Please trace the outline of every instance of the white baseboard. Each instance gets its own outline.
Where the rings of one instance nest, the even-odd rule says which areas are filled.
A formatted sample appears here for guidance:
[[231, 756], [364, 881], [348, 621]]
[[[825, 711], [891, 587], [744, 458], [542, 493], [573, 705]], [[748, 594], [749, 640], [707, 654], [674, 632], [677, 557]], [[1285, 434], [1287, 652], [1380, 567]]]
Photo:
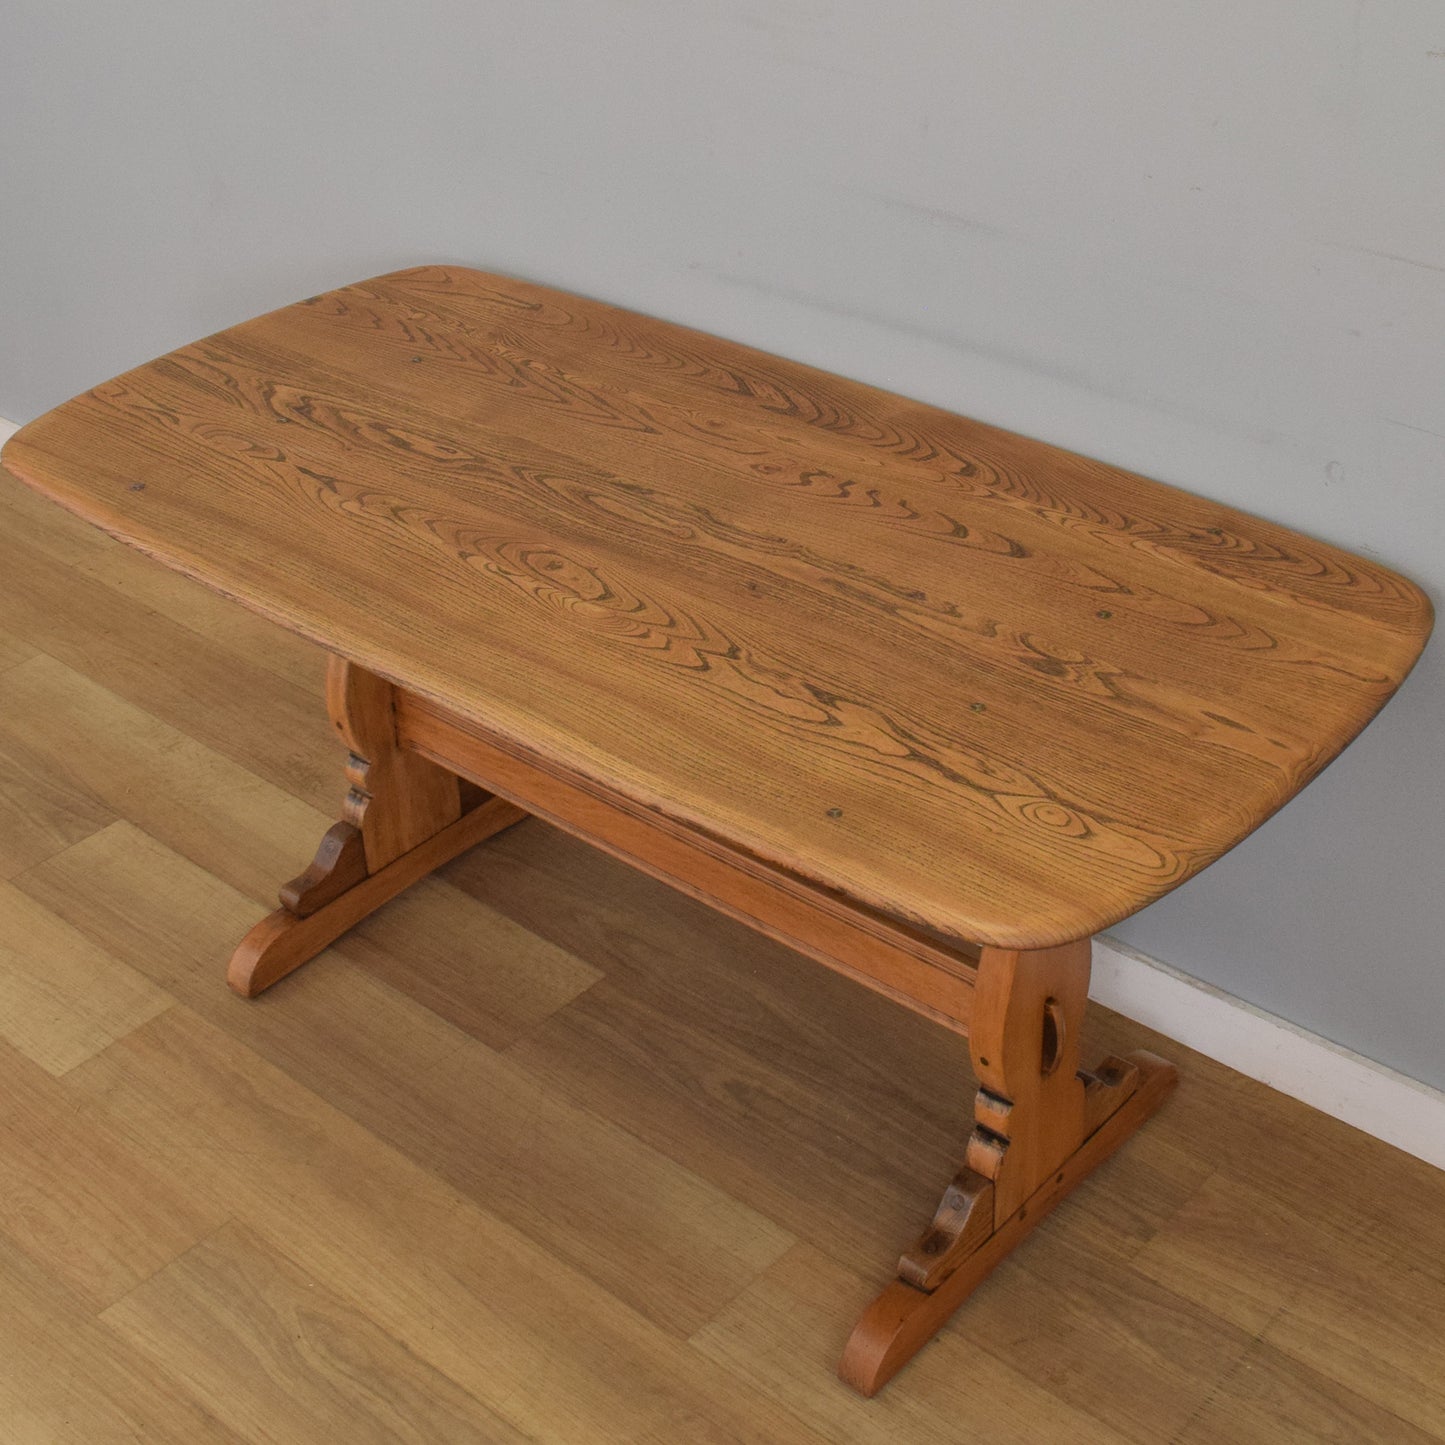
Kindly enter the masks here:
[[[1103, 936], [1095, 944], [1091, 996], [1101, 1003], [1224, 1064], [1435, 1165], [1445, 1169], [1445, 1094], [1248, 1004]], [[0, 417], [0, 445], [18, 428]]]
[[18, 425], [0, 417], [0, 446], [18, 429]]
[[1133, 950], [1106, 936], [1095, 941], [1091, 998], [1238, 1071], [1391, 1144], [1435, 1166], [1445, 1169], [1445, 1093], [1371, 1060]]

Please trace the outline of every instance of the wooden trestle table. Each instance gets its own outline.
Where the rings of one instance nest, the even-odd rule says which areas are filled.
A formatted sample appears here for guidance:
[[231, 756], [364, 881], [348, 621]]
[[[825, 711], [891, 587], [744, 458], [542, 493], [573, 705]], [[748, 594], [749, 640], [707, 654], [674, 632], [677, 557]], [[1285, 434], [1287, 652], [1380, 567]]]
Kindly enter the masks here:
[[1432, 613], [1420, 590], [1387, 568], [1209, 500], [871, 387], [588, 299], [468, 269], [432, 265], [318, 295], [174, 351], [71, 400], [18, 431], [3, 453], [12, 474], [121, 539], [330, 650], [326, 706], [349, 756], [343, 818], [230, 960], [230, 986], [248, 997], [270, 986], [418, 878], [531, 813], [553, 822], [968, 1038], [978, 1083], [974, 1129], [936, 1215], [851, 1334], [840, 1372], [864, 1394], [876, 1392], [1043, 1216], [1162, 1103], [1176, 1073], [1149, 1053], [1080, 1067], [1092, 936], [1189, 879], [1283, 805], [1355, 736], [1400, 684], [1426, 641]]

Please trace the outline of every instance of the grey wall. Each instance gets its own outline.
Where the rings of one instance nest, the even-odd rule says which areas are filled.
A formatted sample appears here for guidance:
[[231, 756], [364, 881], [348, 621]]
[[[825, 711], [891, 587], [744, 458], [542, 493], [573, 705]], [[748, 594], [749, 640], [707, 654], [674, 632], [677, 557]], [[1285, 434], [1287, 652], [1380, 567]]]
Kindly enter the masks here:
[[[504, 4], [147, 1], [96, 7], [11, 0], [0, 13], [7, 62], [0, 92], [0, 413], [19, 422], [116, 371], [213, 329], [325, 287], [419, 260], [453, 260], [507, 270], [711, 329], [1044, 437], [1276, 518], [1400, 567], [1440, 595], [1445, 566], [1445, 10], [1432, 0], [1035, 0], [1025, 5], [968, 0], [517, 0]], [[1127, 942], [1416, 1077], [1445, 1086], [1444, 646], [1435, 646], [1390, 709], [1318, 784], [1223, 862], [1119, 931]]]

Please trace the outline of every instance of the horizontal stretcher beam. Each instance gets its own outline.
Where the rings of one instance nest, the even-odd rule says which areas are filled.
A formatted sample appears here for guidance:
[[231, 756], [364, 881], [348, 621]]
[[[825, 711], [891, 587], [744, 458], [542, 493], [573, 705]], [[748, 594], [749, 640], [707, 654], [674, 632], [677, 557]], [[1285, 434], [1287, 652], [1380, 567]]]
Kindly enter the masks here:
[[976, 978], [976, 952], [961, 944], [953, 948], [597, 786], [516, 754], [431, 702], [398, 689], [395, 721], [398, 743], [694, 897], [963, 1035], [968, 1033]]

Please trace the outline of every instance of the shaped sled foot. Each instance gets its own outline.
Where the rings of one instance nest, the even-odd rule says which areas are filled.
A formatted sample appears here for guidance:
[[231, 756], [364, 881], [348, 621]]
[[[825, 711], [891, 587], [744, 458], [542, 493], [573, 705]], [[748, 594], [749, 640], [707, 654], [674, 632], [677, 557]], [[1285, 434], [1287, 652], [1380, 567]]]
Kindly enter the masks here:
[[1146, 1051], [1107, 1059], [1093, 1072], [1078, 1068], [1079, 1030], [1087, 1000], [1090, 944], [1086, 941], [1036, 952], [982, 949], [970, 1039], [974, 1066], [981, 1082], [964, 1165], [946, 1192], [931, 1225], [899, 1262], [898, 1275], [863, 1313], [850, 1336], [839, 1367], [840, 1378], [865, 1396], [873, 1396], [944, 1324], [1003, 1258], [1091, 1171], [1125, 1142], [1160, 1106], [1178, 1081], [1174, 1066]]
[[308, 869], [280, 889], [281, 908], [267, 916], [247, 934], [231, 958], [226, 979], [235, 992], [251, 998], [309, 960], [368, 914], [466, 849], [529, 816], [523, 809], [487, 793], [396, 742], [393, 687], [389, 682], [335, 656], [328, 668], [326, 694], [331, 721], [349, 750], [344, 819], [330, 827]]

